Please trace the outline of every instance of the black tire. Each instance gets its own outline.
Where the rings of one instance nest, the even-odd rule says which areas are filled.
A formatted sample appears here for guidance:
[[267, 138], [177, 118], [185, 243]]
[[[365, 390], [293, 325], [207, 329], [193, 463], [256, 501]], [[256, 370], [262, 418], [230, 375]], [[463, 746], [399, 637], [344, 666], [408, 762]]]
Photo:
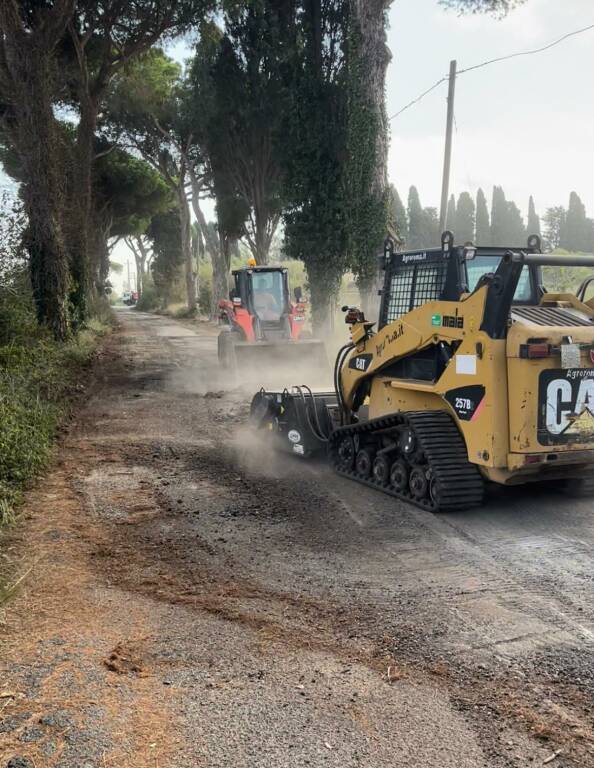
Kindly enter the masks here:
[[409, 476], [409, 490], [414, 499], [420, 501], [428, 497], [429, 483], [426, 476], [426, 469], [421, 466], [412, 466]]
[[356, 472], [362, 479], [368, 479], [372, 476], [374, 458], [373, 454], [369, 451], [365, 449], [362, 449], [358, 451], [356, 458], [355, 465]]
[[218, 359], [221, 366], [226, 370], [234, 372], [236, 367], [235, 358], [235, 353], [232, 333], [229, 331], [223, 331], [219, 334], [217, 343], [218, 351]]
[[382, 486], [387, 486], [390, 482], [390, 476], [391, 466], [388, 458], [384, 455], [380, 455], [375, 458], [373, 465], [373, 477], [378, 484]]
[[354, 442], [351, 437], [344, 437], [337, 450], [337, 454], [340, 468], [343, 471], [352, 471], [355, 461], [356, 452]]
[[390, 485], [398, 492], [402, 493], [408, 490], [409, 470], [407, 464], [401, 460], [397, 460], [392, 464], [390, 474]]

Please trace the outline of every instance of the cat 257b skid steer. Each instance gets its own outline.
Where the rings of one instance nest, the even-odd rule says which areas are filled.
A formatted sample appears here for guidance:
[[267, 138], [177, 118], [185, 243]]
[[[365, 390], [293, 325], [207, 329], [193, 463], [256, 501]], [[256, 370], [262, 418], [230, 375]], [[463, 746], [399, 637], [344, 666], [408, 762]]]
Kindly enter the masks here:
[[594, 493], [594, 300], [585, 300], [590, 277], [575, 293], [547, 293], [542, 281], [543, 266], [594, 267], [594, 256], [542, 255], [539, 237], [532, 236], [524, 248], [455, 246], [452, 233], [443, 233], [441, 249], [397, 253], [389, 240], [381, 263], [385, 272], [378, 331], [357, 308], [344, 308], [352, 339], [339, 353], [335, 365], [335, 392], [315, 393], [305, 385], [278, 392], [260, 391], [252, 400], [251, 419], [283, 448], [304, 457], [326, 452], [338, 473], [433, 511], [456, 511], [482, 503], [485, 480], [507, 485], [555, 479], [572, 494]]

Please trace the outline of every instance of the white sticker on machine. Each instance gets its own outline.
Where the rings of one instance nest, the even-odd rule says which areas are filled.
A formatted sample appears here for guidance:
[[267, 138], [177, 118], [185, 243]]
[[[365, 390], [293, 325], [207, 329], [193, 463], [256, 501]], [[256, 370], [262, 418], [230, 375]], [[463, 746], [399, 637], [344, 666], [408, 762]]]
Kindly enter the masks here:
[[477, 369], [477, 355], [455, 355], [456, 367], [456, 373], [464, 375], [476, 375]]

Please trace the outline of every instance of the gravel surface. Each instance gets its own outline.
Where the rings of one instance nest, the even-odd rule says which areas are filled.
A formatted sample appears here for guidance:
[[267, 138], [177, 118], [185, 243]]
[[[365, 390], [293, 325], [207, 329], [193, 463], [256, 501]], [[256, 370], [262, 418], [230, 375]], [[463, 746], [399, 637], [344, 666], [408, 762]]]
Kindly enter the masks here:
[[436, 517], [333, 475], [326, 466], [274, 455], [245, 426], [253, 384], [231, 385], [216, 365], [216, 330], [129, 311], [121, 313], [121, 329], [106, 343], [87, 404], [61, 444], [53, 470], [29, 496], [24, 521], [2, 544], [17, 577], [26, 574], [16, 598], [0, 611], [0, 768], [77, 768], [194, 766], [264, 768], [290, 766], [464, 768], [550, 765], [556, 768], [594, 767], [593, 699], [594, 663], [593, 503], [567, 500], [552, 488], [493, 492], [483, 510]]

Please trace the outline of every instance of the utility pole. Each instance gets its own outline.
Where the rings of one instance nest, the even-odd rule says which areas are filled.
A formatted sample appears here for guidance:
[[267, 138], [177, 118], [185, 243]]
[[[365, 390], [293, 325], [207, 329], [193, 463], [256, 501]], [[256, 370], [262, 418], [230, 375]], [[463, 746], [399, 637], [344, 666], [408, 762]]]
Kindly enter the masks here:
[[130, 291], [132, 289], [131, 286], [130, 265], [130, 261], [128, 258], [127, 263], [127, 285], [126, 290]]
[[448, 92], [446, 133], [445, 152], [443, 173], [440, 218], [440, 233], [444, 232], [446, 227], [447, 209], [448, 204], [452, 148], [455, 92], [457, 69], [457, 61], [453, 59], [450, 63], [449, 84]]

